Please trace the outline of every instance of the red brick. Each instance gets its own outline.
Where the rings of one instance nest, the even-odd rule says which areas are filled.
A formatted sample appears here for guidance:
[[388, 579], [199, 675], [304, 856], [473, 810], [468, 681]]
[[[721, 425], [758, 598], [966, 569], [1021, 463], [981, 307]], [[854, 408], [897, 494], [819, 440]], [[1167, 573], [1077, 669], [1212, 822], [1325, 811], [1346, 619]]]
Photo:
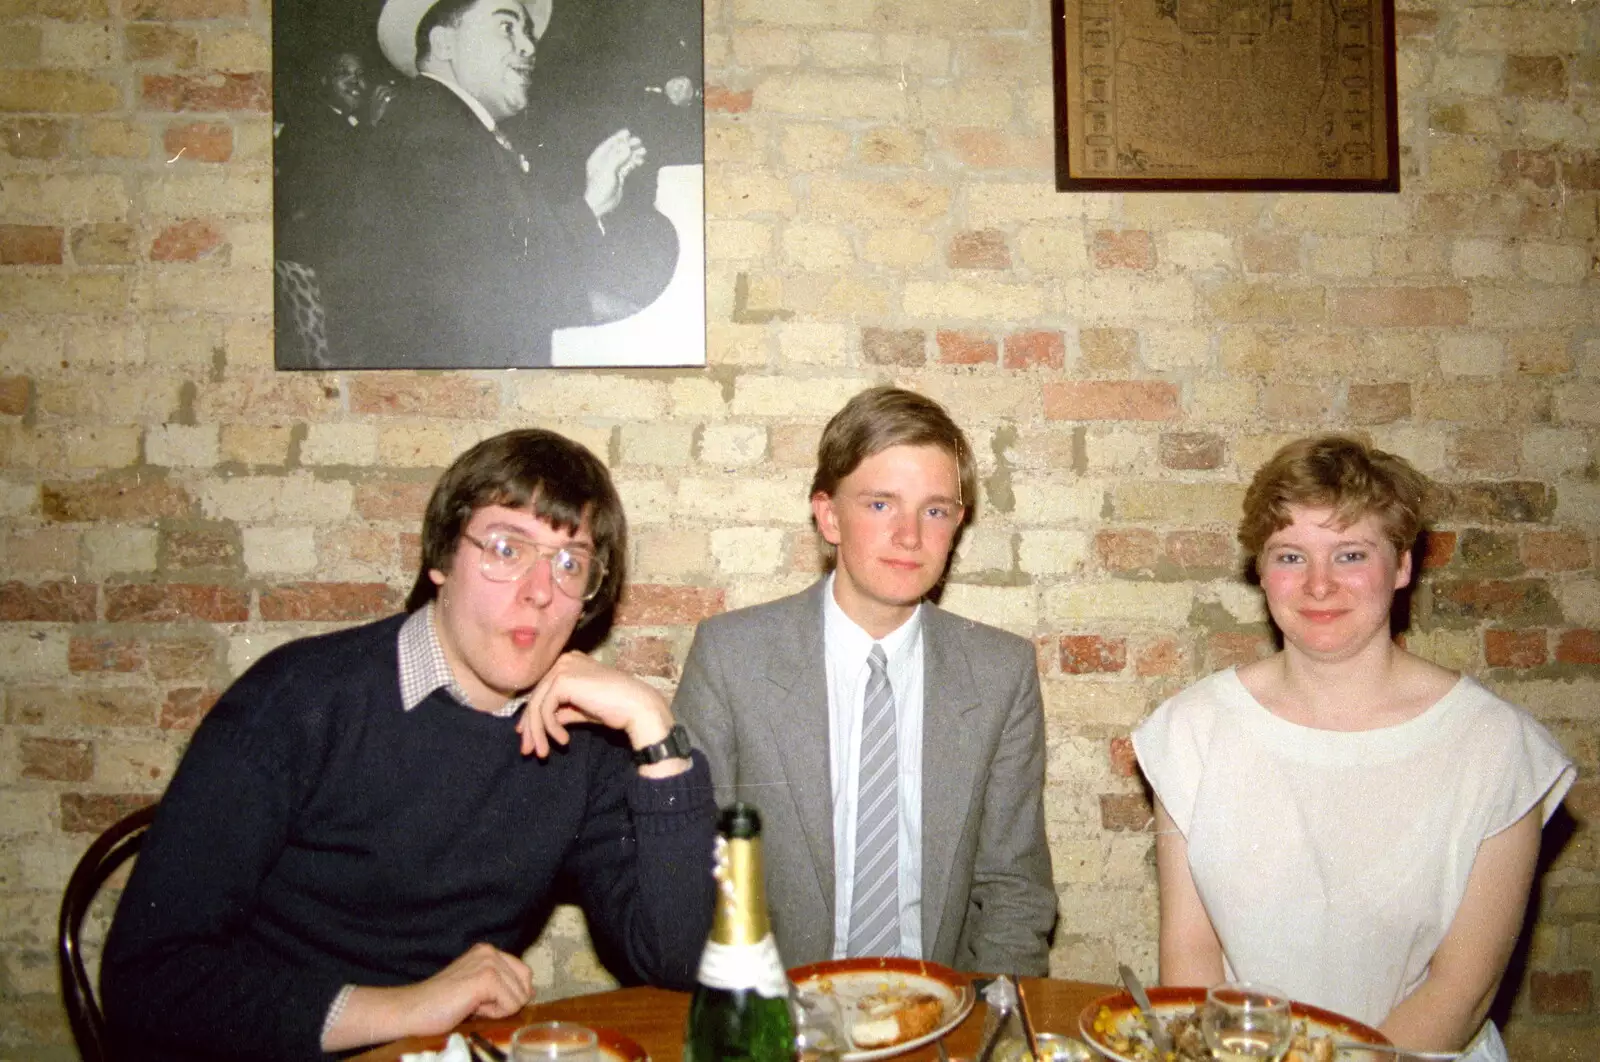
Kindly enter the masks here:
[[161, 568], [166, 571], [187, 571], [197, 569], [242, 569], [242, 546], [237, 528], [231, 524], [220, 526], [163, 528], [160, 540]]
[[1061, 332], [1041, 330], [1012, 333], [1004, 338], [1003, 366], [1008, 369], [1021, 370], [1040, 367], [1055, 370], [1063, 369], [1065, 362], [1065, 341]]
[[220, 163], [229, 161], [233, 153], [233, 134], [230, 126], [212, 123], [187, 123], [168, 127], [164, 133], [163, 142], [167, 159], [171, 162], [184, 161], [208, 163]]
[[209, 677], [218, 665], [217, 648], [211, 641], [201, 640], [162, 639], [150, 642], [145, 648], [150, 676], [160, 682], [201, 680]]
[[1575, 531], [1530, 531], [1523, 537], [1521, 550], [1523, 562], [1530, 569], [1550, 571], [1580, 571], [1591, 566], [1591, 552], [1587, 537]]
[[1421, 544], [1420, 565], [1423, 571], [1430, 571], [1442, 568], [1450, 564], [1455, 554], [1458, 536], [1456, 532], [1429, 530], [1423, 534]]
[[1506, 580], [1435, 580], [1432, 588], [1434, 617], [1442, 619], [1475, 622], [1486, 620], [1504, 623], [1510, 626], [1559, 623], [1560, 610], [1546, 581], [1534, 579]]
[[19, 416], [26, 414], [32, 387], [31, 378], [24, 376], [0, 376], [0, 415]]
[[1591, 1011], [1593, 999], [1591, 974], [1590, 970], [1546, 971], [1534, 970], [1531, 975], [1529, 983], [1532, 1009], [1535, 1014], [1586, 1014]]
[[361, 519], [373, 521], [401, 521], [414, 526], [420, 525], [433, 487], [433, 481], [381, 479], [376, 481], [364, 481], [356, 485], [354, 508]]
[[1559, 638], [1556, 651], [1556, 659], [1558, 663], [1592, 666], [1600, 665], [1600, 630], [1588, 629], [1574, 629], [1563, 632]]
[[357, 375], [349, 384], [350, 411], [361, 414], [470, 418], [474, 419], [491, 418], [497, 415], [499, 409], [497, 385], [488, 381], [459, 375], [423, 376], [407, 373], [368, 373]]
[[1123, 372], [1132, 367], [1137, 356], [1137, 333], [1130, 328], [1087, 328], [1080, 331], [1079, 344], [1082, 366], [1086, 370], [1096, 372]]
[[939, 363], [950, 365], [964, 365], [995, 364], [998, 359], [998, 344], [992, 337], [946, 330], [940, 330], [935, 334]]
[[693, 624], [722, 612], [725, 607], [724, 590], [717, 589], [642, 583], [627, 585], [617, 610], [615, 622], [618, 627], [681, 625]]
[[1384, 384], [1350, 384], [1347, 394], [1347, 409], [1351, 420], [1358, 424], [1385, 424], [1409, 418], [1412, 412], [1411, 385], [1404, 383]]
[[1460, 326], [1468, 324], [1470, 299], [1464, 287], [1395, 287], [1377, 288], [1334, 289], [1330, 292], [1331, 318], [1334, 322], [1365, 327], [1403, 327]]
[[43, 160], [60, 158], [65, 152], [67, 144], [67, 124], [60, 121], [37, 118], [21, 118], [0, 121], [0, 155], [8, 155], [13, 158]]
[[958, 232], [951, 239], [947, 253], [947, 264], [952, 268], [1001, 270], [1010, 268], [1011, 260], [1004, 233], [997, 229]]
[[213, 73], [203, 75], [146, 75], [142, 80], [142, 105], [148, 109], [176, 112], [266, 112], [271, 108], [267, 74], [259, 73]]
[[140, 640], [105, 637], [75, 636], [69, 641], [68, 654], [68, 667], [71, 672], [136, 672], [144, 666], [144, 645]]
[[112, 523], [134, 522], [162, 518], [182, 518], [190, 515], [193, 503], [186, 491], [166, 481], [145, 476], [135, 479], [108, 478], [81, 482], [43, 483], [40, 488], [41, 508], [46, 518], [58, 522]]
[[93, 771], [93, 747], [89, 741], [34, 737], [23, 737], [19, 743], [22, 777], [37, 780], [65, 782], [81, 782], [89, 780]]
[[1504, 94], [1508, 96], [1552, 100], [1563, 99], [1567, 94], [1567, 75], [1565, 62], [1559, 56], [1541, 56], [1509, 55], [1506, 59], [1504, 78]]
[[244, 17], [249, 13], [248, 0], [129, 0], [125, 6], [125, 17], [129, 20], [166, 21], [182, 21], [217, 18]]
[[193, 730], [215, 704], [220, 695], [216, 690], [189, 687], [170, 690], [162, 704], [159, 713], [159, 727], [166, 730]]
[[75, 706], [79, 722], [87, 726], [104, 727], [148, 727], [154, 725], [158, 716], [158, 704], [155, 694], [147, 689], [117, 686], [82, 691], [75, 696]]
[[1045, 417], [1054, 420], [1111, 420], [1154, 421], [1175, 420], [1179, 416], [1178, 391], [1174, 384], [1152, 381], [1076, 381], [1047, 383], [1043, 393]]
[[1456, 483], [1451, 485], [1451, 519], [1462, 522], [1505, 523], [1547, 523], [1554, 514], [1556, 498], [1553, 489], [1544, 483], [1523, 481], [1497, 481], [1491, 482]]
[[1123, 671], [1126, 665], [1127, 648], [1125, 639], [1104, 637], [1093, 635], [1064, 635], [1060, 641], [1060, 669], [1065, 674], [1110, 673]]
[[1177, 641], [1169, 638], [1161, 638], [1137, 648], [1135, 659], [1135, 672], [1140, 677], [1178, 676], [1185, 673], [1184, 660], [1185, 654]]
[[157, 797], [150, 794], [106, 794], [62, 793], [59, 798], [61, 832], [98, 835], [131, 813], [156, 802]]
[[862, 329], [862, 353], [864, 361], [869, 364], [903, 366], [920, 366], [926, 363], [925, 334], [922, 330], [891, 330], [869, 327]]
[[224, 245], [225, 236], [214, 222], [204, 219], [187, 219], [165, 227], [154, 239], [150, 248], [151, 261], [196, 261], [204, 258]]
[[0, 265], [60, 265], [64, 259], [64, 231], [58, 226], [0, 225]]
[[1156, 532], [1145, 529], [1128, 529], [1124, 530], [1101, 530], [1096, 532], [1094, 540], [1095, 552], [1105, 570], [1115, 572], [1127, 572], [1152, 569], [1158, 564], [1161, 556], [1161, 542]]
[[1158, 446], [1159, 458], [1162, 467], [1177, 470], [1213, 470], [1221, 467], [1225, 454], [1225, 442], [1220, 436], [1209, 433], [1195, 432], [1163, 432], [1160, 437]]
[[1269, 235], [1253, 234], [1244, 237], [1237, 242], [1242, 263], [1247, 271], [1253, 273], [1296, 273], [1300, 270], [1299, 255], [1299, 237], [1292, 235]]
[[1547, 662], [1547, 632], [1542, 629], [1489, 629], [1484, 632], [1484, 648], [1486, 662], [1493, 667], [1527, 668], [1541, 666]]
[[249, 592], [242, 588], [201, 584], [127, 584], [106, 587], [106, 619], [110, 622], [133, 622], [162, 623], [192, 621], [219, 623], [244, 622], [249, 619]]
[[1501, 153], [1500, 174], [1502, 184], [1514, 187], [1526, 182], [1538, 188], [1547, 189], [1552, 188], [1557, 184], [1558, 160], [1554, 152], [1544, 151], [1508, 150]]
[[385, 583], [328, 583], [306, 582], [263, 588], [260, 593], [260, 614], [263, 621], [353, 621], [383, 617], [400, 611], [403, 595]]
[[64, 581], [33, 584], [16, 581], [0, 582], [0, 622], [86, 622], [95, 619], [96, 589], [95, 585]]
[[1121, 736], [1110, 740], [1108, 750], [1110, 764], [1114, 774], [1124, 777], [1136, 777], [1139, 771], [1137, 758], [1131, 737]]
[[735, 91], [722, 86], [707, 84], [704, 93], [704, 107], [709, 112], [731, 114], [741, 114], [750, 111], [753, 103], [753, 90], [749, 89]]
[[1163, 542], [1165, 555], [1178, 567], [1187, 571], [1232, 571], [1238, 559], [1234, 536], [1221, 532], [1194, 530], [1181, 530], [1168, 533]]
[[677, 678], [677, 665], [671, 642], [664, 638], [653, 636], [631, 635], [619, 637], [615, 664], [618, 669], [630, 675], [652, 677], [673, 680]]
[[1122, 832], [1142, 832], [1152, 828], [1154, 815], [1152, 806], [1143, 794], [1101, 794], [1099, 798], [1102, 828], [1109, 831]]
[[1270, 636], [1263, 634], [1254, 634], [1227, 632], [1218, 632], [1210, 635], [1207, 640], [1207, 671], [1220, 670], [1228, 667], [1241, 666], [1266, 658], [1276, 651], [1276, 646]]
[[1576, 152], [1561, 158], [1560, 180], [1569, 190], [1580, 191], [1589, 191], [1600, 190], [1600, 152]]
[[1155, 248], [1150, 232], [1139, 230], [1099, 230], [1093, 234], [1093, 253], [1094, 265], [1101, 269], [1122, 268], [1140, 270], [1152, 269], [1155, 265]]
[[397, 539], [402, 570], [409, 571], [420, 571], [422, 551], [421, 546], [421, 536], [419, 532], [409, 531], [398, 534]]

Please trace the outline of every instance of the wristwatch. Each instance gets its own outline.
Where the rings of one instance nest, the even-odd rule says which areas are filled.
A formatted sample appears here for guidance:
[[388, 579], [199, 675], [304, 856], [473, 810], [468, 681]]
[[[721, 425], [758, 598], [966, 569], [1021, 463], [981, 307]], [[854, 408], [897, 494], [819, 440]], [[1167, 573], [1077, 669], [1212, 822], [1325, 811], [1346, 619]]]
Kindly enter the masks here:
[[633, 762], [641, 766], [657, 763], [670, 758], [689, 758], [693, 748], [688, 732], [682, 724], [674, 724], [665, 739], [633, 751]]

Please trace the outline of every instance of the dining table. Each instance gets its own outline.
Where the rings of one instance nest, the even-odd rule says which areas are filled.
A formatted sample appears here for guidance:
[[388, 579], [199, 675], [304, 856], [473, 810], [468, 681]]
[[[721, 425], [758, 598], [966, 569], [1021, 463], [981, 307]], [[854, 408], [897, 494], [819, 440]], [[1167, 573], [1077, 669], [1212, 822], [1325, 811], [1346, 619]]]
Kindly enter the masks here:
[[[517, 1027], [536, 1022], [559, 1020], [614, 1031], [642, 1046], [652, 1062], [677, 1062], [681, 1058], [690, 993], [651, 987], [631, 987], [531, 1004], [510, 1019], [470, 1019], [457, 1029], [461, 1032], [477, 1031], [503, 1046]], [[1078, 1017], [1085, 1007], [1095, 1000], [1120, 990], [1108, 984], [1025, 976], [1017, 981], [1035, 1032], [1078, 1036]], [[970, 1059], [976, 1056], [987, 1010], [981, 996], [967, 1016], [941, 1041], [949, 1057]], [[408, 1038], [382, 1045], [355, 1056], [355, 1062], [396, 1062], [403, 1054], [440, 1048], [445, 1036]], [[939, 1058], [937, 1046], [930, 1044], [895, 1057], [906, 1062], [930, 1062]]]

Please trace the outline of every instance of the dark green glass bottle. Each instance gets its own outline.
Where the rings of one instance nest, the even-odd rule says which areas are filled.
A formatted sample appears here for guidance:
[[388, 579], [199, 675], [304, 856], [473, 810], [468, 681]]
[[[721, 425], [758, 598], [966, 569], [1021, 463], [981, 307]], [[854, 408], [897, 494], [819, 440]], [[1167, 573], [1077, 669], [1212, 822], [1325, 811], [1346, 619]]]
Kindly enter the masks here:
[[751, 805], [736, 802], [721, 813], [715, 874], [718, 891], [713, 927], [699, 966], [698, 985], [691, 1000], [683, 1056], [684, 1062], [794, 1062], [795, 1048], [786, 974], [771, 932], [764, 887], [759, 815]]

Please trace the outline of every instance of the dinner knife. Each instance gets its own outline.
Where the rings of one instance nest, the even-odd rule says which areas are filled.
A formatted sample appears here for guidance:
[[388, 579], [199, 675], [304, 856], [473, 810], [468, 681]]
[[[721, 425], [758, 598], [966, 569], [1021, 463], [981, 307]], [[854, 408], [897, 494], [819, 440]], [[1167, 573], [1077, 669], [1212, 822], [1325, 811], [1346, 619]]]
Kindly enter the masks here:
[[1165, 1026], [1155, 1014], [1148, 996], [1140, 980], [1127, 964], [1119, 964], [1119, 973], [1122, 981], [1138, 1007], [1145, 1025], [1150, 1034], [1153, 1045], [1161, 1058], [1174, 1049], [1170, 1034]]
[[481, 1054], [495, 1062], [506, 1062], [508, 1057], [506, 1053], [486, 1037], [476, 1030], [468, 1034], [471, 1042]]

